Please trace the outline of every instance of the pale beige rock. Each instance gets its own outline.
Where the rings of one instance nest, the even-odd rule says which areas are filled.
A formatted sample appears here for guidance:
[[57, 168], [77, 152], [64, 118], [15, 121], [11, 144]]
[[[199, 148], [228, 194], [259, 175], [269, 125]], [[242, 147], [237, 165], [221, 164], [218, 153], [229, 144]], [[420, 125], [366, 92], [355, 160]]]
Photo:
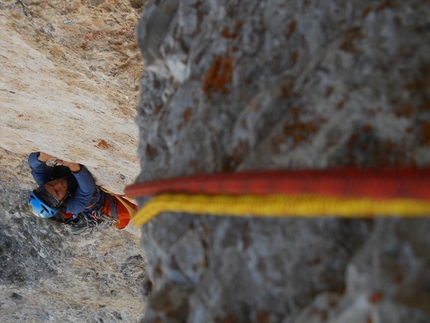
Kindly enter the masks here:
[[[50, 12], [48, 20], [34, 16], [26, 16], [16, 7], [2, 11], [0, 42], [0, 90], [2, 95], [0, 111], [3, 120], [0, 141], [0, 147], [16, 153], [24, 153], [41, 150], [62, 158], [80, 162], [88, 166], [100, 183], [117, 192], [122, 192], [125, 185], [133, 181], [138, 172], [136, 153], [137, 141], [137, 129], [134, 123], [138, 79], [142, 68], [139, 56], [134, 47], [133, 28], [139, 14], [125, 3], [111, 1], [104, 3], [104, 10], [113, 5], [122, 9], [119, 13], [101, 12], [81, 6], [72, 10], [73, 14], [61, 15], [61, 7], [55, 8], [42, 4], [28, 4], [27, 10], [45, 8], [44, 13]], [[113, 18], [113, 23], [110, 27], [105, 21]], [[122, 22], [122, 14], [126, 14], [127, 19]], [[69, 19], [70, 23], [64, 24], [65, 19]]]
[[143, 66], [135, 46], [133, 30], [140, 13], [131, 7], [128, 1], [99, 1], [98, 7], [90, 6], [89, 2], [35, 1], [5, 1], [0, 3], [0, 228], [0, 322], [136, 322], [143, 312], [144, 304], [140, 301], [138, 288], [145, 272], [145, 256], [139, 244], [139, 229], [130, 225], [123, 231], [109, 229], [83, 233], [79, 236], [71, 236], [67, 226], [60, 226], [38, 219], [30, 214], [25, 206], [28, 192], [35, 187], [26, 161], [30, 151], [44, 151], [59, 157], [87, 165], [100, 184], [117, 193], [122, 193], [124, 186], [132, 182], [140, 170], [136, 155], [138, 136], [134, 120], [138, 94], [138, 83]]

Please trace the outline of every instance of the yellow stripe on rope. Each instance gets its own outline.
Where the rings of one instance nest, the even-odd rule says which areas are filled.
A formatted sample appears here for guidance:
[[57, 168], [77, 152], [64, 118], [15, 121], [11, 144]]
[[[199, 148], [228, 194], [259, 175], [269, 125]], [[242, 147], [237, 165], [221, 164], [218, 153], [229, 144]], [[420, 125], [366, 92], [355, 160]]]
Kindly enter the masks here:
[[430, 201], [407, 199], [380, 200], [361, 198], [342, 198], [304, 195], [296, 196], [274, 195], [265, 196], [245, 195], [238, 196], [224, 195], [202, 195], [180, 194], [161, 194], [153, 198], [142, 208], [136, 214], [132, 219], [133, 225], [143, 225], [162, 212], [177, 212], [218, 215], [241, 216], [282, 217], [288, 216], [307, 217], [325, 216], [346, 217], [373, 217], [377, 215], [382, 216], [418, 217], [425, 217], [430, 215]]

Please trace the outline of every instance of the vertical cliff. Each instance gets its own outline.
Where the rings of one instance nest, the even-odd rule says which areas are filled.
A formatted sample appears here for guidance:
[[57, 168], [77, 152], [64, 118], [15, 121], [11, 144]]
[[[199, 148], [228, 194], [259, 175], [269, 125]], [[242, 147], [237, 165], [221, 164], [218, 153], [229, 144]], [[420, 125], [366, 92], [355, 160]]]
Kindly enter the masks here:
[[68, 228], [35, 218], [25, 206], [29, 191], [35, 187], [26, 159], [30, 152], [39, 150], [87, 165], [99, 183], [118, 193], [122, 192], [125, 185], [132, 182], [138, 173], [136, 150], [138, 140], [137, 129], [134, 121], [142, 63], [134, 41], [134, 29], [141, 11], [141, 3], [125, 1], [6, 1], [0, 1], [0, 113], [1, 117], [0, 144], [0, 322], [136, 322], [143, 312], [144, 305], [139, 298], [139, 286], [143, 279], [145, 268], [145, 256], [140, 246], [138, 229], [131, 226], [122, 231], [110, 230], [87, 232], [79, 236], [71, 236]]
[[[352, 167], [429, 166], [428, 100], [430, 96], [429, 69], [429, 3], [425, 1], [233, 1], [161, 0], [147, 2], [136, 35], [145, 66], [140, 85], [140, 97], [137, 121], [140, 127], [141, 181], [189, 174], [244, 170]], [[148, 281], [143, 285], [149, 298], [142, 322], [409, 322], [424, 322], [430, 319], [428, 284], [429, 241], [426, 237], [430, 224], [429, 220], [378, 219], [373, 221], [328, 219], [273, 219], [217, 217], [206, 215], [163, 213], [143, 228], [142, 239], [148, 258]]]

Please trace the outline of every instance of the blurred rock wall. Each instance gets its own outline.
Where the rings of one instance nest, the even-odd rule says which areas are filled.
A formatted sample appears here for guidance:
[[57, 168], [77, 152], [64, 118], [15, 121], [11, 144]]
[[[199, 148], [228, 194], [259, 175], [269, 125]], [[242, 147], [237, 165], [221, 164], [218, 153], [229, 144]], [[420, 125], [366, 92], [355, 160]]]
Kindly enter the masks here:
[[[329, 1], [307, 0], [298, 1], [216, 0], [161, 0], [147, 2], [136, 31], [136, 36], [145, 66], [140, 84], [140, 99], [137, 120], [140, 130], [141, 181], [191, 174], [260, 169], [283, 169], [348, 167], [428, 166], [430, 161], [430, 34], [430, 3], [426, 1]], [[430, 321], [430, 294], [428, 220], [378, 219], [374, 221], [327, 219], [282, 219], [236, 218], [164, 213], [143, 227], [142, 240], [148, 259], [148, 279], [142, 287], [149, 300], [142, 322], [420, 322]]]

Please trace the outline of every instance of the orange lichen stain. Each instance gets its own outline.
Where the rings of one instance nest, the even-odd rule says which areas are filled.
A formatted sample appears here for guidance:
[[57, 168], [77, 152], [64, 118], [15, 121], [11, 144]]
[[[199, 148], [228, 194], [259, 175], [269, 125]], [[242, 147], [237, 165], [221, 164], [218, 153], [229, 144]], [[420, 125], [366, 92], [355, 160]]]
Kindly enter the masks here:
[[202, 31], [198, 28], [193, 32], [192, 37], [194, 37], [200, 33]]
[[158, 115], [162, 108], [162, 106], [156, 106], [155, 111], [154, 110], [155, 115]]
[[413, 90], [415, 86], [415, 84], [413, 83], [407, 83], [404, 85], [405, 89], [409, 90]]
[[360, 27], [354, 27], [347, 31], [345, 35], [345, 39], [343, 43], [342, 43], [340, 47], [343, 51], [356, 53], [359, 51], [355, 48], [354, 44], [354, 41], [358, 39], [362, 39], [364, 37], [363, 36], [360, 32]]
[[186, 125], [189, 121], [192, 115], [192, 108], [187, 108], [184, 112], [183, 116], [185, 124]]
[[240, 164], [243, 160], [249, 153], [249, 145], [247, 141], [243, 141], [241, 140], [237, 146], [235, 148], [233, 152], [233, 160], [236, 164]]
[[237, 37], [237, 34], [235, 33], [230, 34], [227, 26], [226, 28], [224, 28], [221, 34], [224, 38], [233, 38], [233, 39]]
[[293, 120], [298, 121], [298, 120], [300, 113], [300, 108], [296, 107], [292, 107], [290, 110], [290, 114], [291, 114]]
[[157, 154], [157, 152], [155, 148], [154, 148], [149, 144], [147, 144], [145, 150], [147, 155], [151, 158], [155, 157]]
[[161, 263], [162, 262], [158, 261], [157, 266], [155, 268], [155, 273], [160, 274], [164, 271], [162, 269], [161, 267]]
[[390, 58], [388, 61], [388, 65], [394, 65], [398, 60], [398, 58]]
[[199, 0], [193, 5], [191, 6], [194, 7], [196, 9], [200, 7], [201, 3], [201, 1]]
[[321, 262], [321, 258], [319, 257], [317, 257], [313, 259], [306, 262], [307, 265], [309, 266], [313, 266], [319, 264]]
[[247, 120], [246, 119], [242, 119], [240, 123], [241, 125], [244, 129], [248, 129], [247, 122]]
[[365, 17], [371, 12], [372, 8], [373, 7], [368, 7], [364, 10], [363, 11], [362, 15], [363, 19]]
[[242, 22], [240, 21], [238, 21], [235, 26], [235, 30], [239, 30], [242, 26]]
[[[105, 149], [107, 149], [111, 147], [112, 146], [108, 144], [105, 140], [101, 139], [97, 142], [99, 143], [95, 146], [98, 148]], [[93, 142], [96, 142], [96, 140], [93, 140]]]
[[295, 49], [295, 52], [294, 50], [290, 56], [290, 60], [292, 61], [292, 65], [293, 67], [296, 63], [296, 62], [298, 55], [297, 51]]
[[380, 4], [380, 5], [375, 8], [375, 11], [380, 11], [390, 6], [391, 6], [391, 2], [393, 1], [389, 0], [386, 0], [384, 1]]
[[306, 43], [306, 39], [304, 35], [302, 34], [300, 34], [300, 40], [303, 45], [307, 44]]
[[88, 44], [87, 42], [83, 42], [80, 47], [81, 47], [82, 50], [85, 50]]
[[401, 284], [403, 281], [403, 275], [400, 273], [399, 273], [395, 276], [394, 281], [394, 283], [397, 284]]
[[267, 311], [259, 310], [257, 309], [255, 314], [256, 318], [256, 322], [259, 323], [269, 323], [270, 321], [270, 313], [266, 312]]
[[288, 24], [287, 31], [285, 34], [285, 35], [288, 39], [292, 35], [296, 28], [297, 23], [294, 20], [292, 21]]
[[402, 20], [400, 17], [396, 16], [394, 19], [394, 21], [397, 26], [401, 26], [403, 25]]
[[358, 138], [357, 134], [353, 133], [354, 134], [351, 134], [348, 140], [348, 147], [351, 148], [353, 147]]
[[363, 126], [363, 128], [364, 132], [369, 133], [372, 131], [372, 127], [370, 125], [367, 125]]
[[293, 147], [294, 147], [301, 142], [306, 140], [310, 134], [314, 133], [318, 130], [318, 126], [314, 123], [313, 122], [309, 122], [307, 123], [297, 123], [290, 125], [285, 125], [283, 129], [283, 133], [285, 137], [291, 137], [293, 140]]
[[208, 96], [210, 92], [216, 92], [220, 91], [224, 94], [228, 94], [229, 90], [225, 87], [227, 83], [232, 83], [233, 63], [233, 59], [228, 57], [218, 57], [214, 62], [209, 68], [206, 73], [204, 79], [204, 83], [202, 89]]
[[406, 102], [406, 103], [400, 105], [393, 110], [394, 114], [398, 117], [403, 117], [408, 118], [412, 116], [416, 113], [416, 108], [415, 110], [414, 106], [409, 103]]
[[[329, 273], [323, 272], [322, 271], [319, 275], [320, 282], [321, 281], [328, 283], [329, 285], [333, 284], [336, 279], [337, 278], [333, 275]], [[316, 291], [312, 290], [309, 292], [314, 294], [317, 293]]]
[[285, 141], [286, 140], [282, 137], [280, 136], [276, 136], [272, 138], [271, 137], [270, 144], [269, 148], [271, 153], [276, 154], [276, 155], [280, 153], [280, 145], [284, 143]]
[[281, 87], [281, 92], [282, 98], [287, 99], [290, 97], [291, 93], [291, 88], [287, 86], [283, 85]]
[[125, 43], [124, 42], [123, 40], [111, 40], [107, 42], [111, 45], [121, 46]]
[[383, 294], [381, 292], [377, 291], [377, 292], [372, 293], [372, 295], [370, 295], [369, 300], [368, 298], [369, 303], [373, 304], [377, 303], [383, 298]]
[[222, 321], [218, 319], [216, 319], [217, 322], [226, 323], [236, 323], [240, 322], [239, 318], [236, 315], [232, 314], [228, 314]]
[[198, 20], [197, 23], [198, 21], [198, 25], [200, 25], [200, 24], [203, 20], [204, 15], [202, 14], [204, 13], [198, 12], [197, 16]]
[[295, 82], [294, 78], [292, 77], [286, 76], [288, 77], [284, 77], [280, 86], [281, 93], [281, 97], [285, 99], [288, 99], [293, 93], [294, 82]]
[[198, 165], [198, 161], [195, 159], [193, 159], [189, 161], [189, 166], [194, 167], [192, 168], [196, 168]]
[[409, 82], [404, 85], [405, 88], [410, 91], [417, 91], [420, 96], [425, 100], [423, 101], [429, 101], [428, 96], [428, 90], [430, 87], [430, 64], [425, 64], [427, 65], [421, 65], [418, 69], [420, 72], [419, 76], [412, 82]]
[[421, 124], [420, 132], [421, 140], [421, 144], [424, 145], [429, 145], [430, 143], [430, 123], [428, 122], [426, 122]]

